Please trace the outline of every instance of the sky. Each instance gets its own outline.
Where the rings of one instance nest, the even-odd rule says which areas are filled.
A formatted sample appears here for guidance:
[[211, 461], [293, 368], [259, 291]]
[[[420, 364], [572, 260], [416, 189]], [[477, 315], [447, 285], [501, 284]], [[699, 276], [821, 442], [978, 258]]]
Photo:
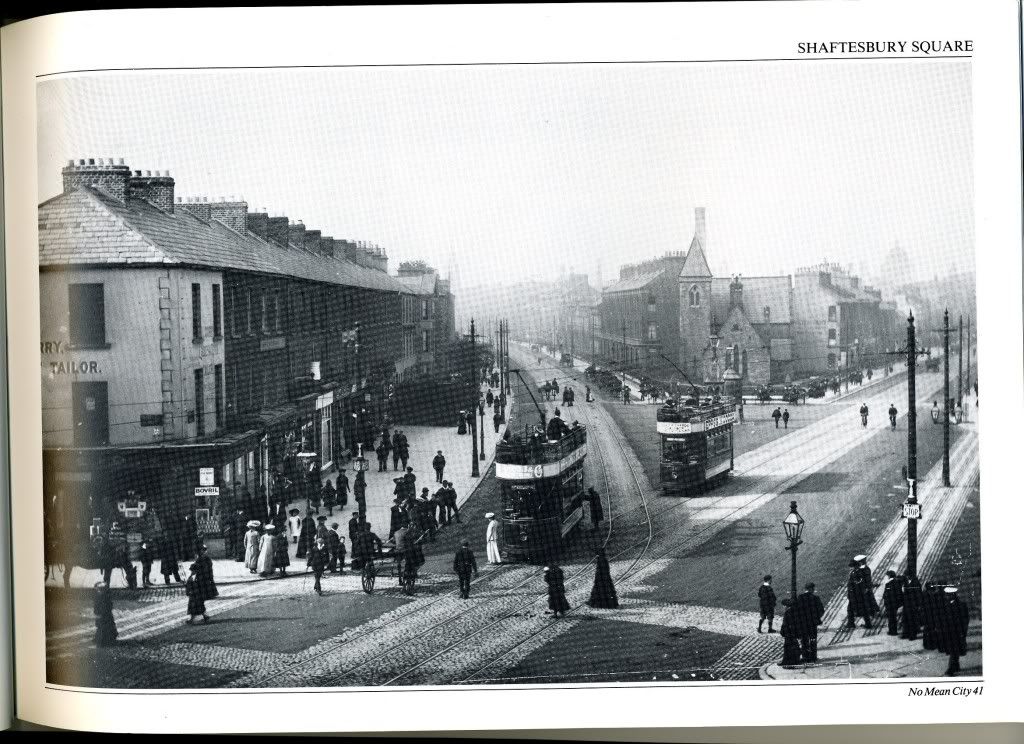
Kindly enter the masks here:
[[234, 197], [335, 237], [373, 241], [388, 250], [392, 272], [402, 260], [423, 259], [461, 286], [551, 278], [566, 269], [614, 280], [620, 265], [688, 248], [697, 206], [707, 208], [707, 259], [715, 275], [783, 275], [824, 260], [846, 264], [870, 281], [877, 280], [884, 256], [897, 241], [910, 255], [913, 280], [974, 267], [973, 166], [969, 60], [446, 66], [86, 74], [42, 82], [38, 85], [40, 202], [61, 192], [60, 168], [71, 158], [120, 157], [133, 169], [171, 171], [178, 196]]

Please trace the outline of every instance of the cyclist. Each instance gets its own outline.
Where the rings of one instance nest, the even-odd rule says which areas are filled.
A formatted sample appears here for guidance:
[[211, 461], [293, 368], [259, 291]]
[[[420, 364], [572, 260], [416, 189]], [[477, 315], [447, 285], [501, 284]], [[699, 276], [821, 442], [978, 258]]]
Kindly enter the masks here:
[[869, 409], [865, 402], [860, 408], [860, 413], [862, 424], [865, 428], [867, 425]]
[[352, 552], [352, 557], [353, 569], [365, 566], [365, 563], [381, 555], [383, 546], [380, 538], [371, 530], [372, 524], [368, 522], [362, 524], [353, 543]]

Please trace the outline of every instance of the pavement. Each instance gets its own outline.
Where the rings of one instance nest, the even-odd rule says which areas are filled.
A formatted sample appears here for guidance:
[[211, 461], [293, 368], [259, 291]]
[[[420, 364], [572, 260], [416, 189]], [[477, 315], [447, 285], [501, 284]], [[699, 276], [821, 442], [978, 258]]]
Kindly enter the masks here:
[[[923, 507], [918, 529], [918, 573], [922, 580], [960, 586], [962, 599], [973, 612], [967, 639], [967, 654], [961, 658], [961, 676], [981, 676], [981, 644], [980, 597], [973, 596], [981, 587], [970, 586], [961, 569], [960, 576], [950, 576], [950, 565], [962, 565], [959, 548], [954, 548], [952, 557], [942, 560], [965, 509], [978, 509], [979, 454], [977, 436], [978, 411], [973, 396], [967, 396], [964, 407], [972, 412], [971, 421], [959, 424], [960, 435], [950, 454], [950, 488], [941, 485], [942, 461], [931, 468], [919, 485], [918, 498]], [[790, 667], [774, 662], [760, 668], [760, 678], [774, 680], [807, 680], [869, 678], [931, 678], [944, 676], [949, 658], [934, 651], [924, 651], [921, 641], [909, 641], [887, 634], [885, 618], [879, 614], [870, 630], [859, 625], [851, 630], [845, 624], [846, 587], [839, 587], [826, 607], [825, 621], [819, 632], [818, 663]], [[901, 574], [907, 568], [906, 521], [897, 517], [885, 528], [867, 553], [874, 577], [879, 581], [889, 567]], [[881, 607], [883, 586], [876, 587], [876, 599]]]
[[[446, 460], [444, 479], [452, 482], [457, 494], [457, 503], [460, 509], [476, 491], [494, 460], [495, 444], [504, 433], [507, 424], [500, 425], [498, 434], [493, 433], [492, 408], [485, 407], [484, 459], [479, 460], [479, 476], [472, 476], [472, 442], [469, 434], [459, 435], [455, 427], [438, 427], [397, 425], [409, 439], [410, 458], [408, 462], [417, 477], [417, 492], [426, 485], [432, 492], [439, 488], [432, 465], [433, 458], [440, 449]], [[381, 539], [386, 539], [390, 521], [390, 509], [393, 503], [394, 479], [401, 473], [390, 469], [392, 461], [388, 459], [388, 470], [378, 472], [376, 456], [371, 453], [367, 458], [370, 466], [366, 473], [367, 520]], [[242, 562], [214, 556], [214, 578], [219, 585], [259, 581], [270, 581], [250, 572]], [[75, 568], [69, 586], [76, 589], [92, 589], [96, 581], [102, 578], [99, 571]], [[350, 489], [348, 505], [345, 509], [336, 507], [328, 518], [328, 525], [337, 520], [347, 543], [347, 523], [356, 505]], [[156, 560], [151, 573], [152, 590], [157, 591], [183, 586], [175, 583], [165, 584]], [[302, 576], [305, 562], [295, 556], [297, 545], [292, 542], [290, 553], [292, 564], [285, 578]], [[111, 589], [128, 589], [124, 572], [115, 570], [111, 578]], [[63, 575], [56, 566], [46, 582], [46, 586], [63, 586]], [[336, 483], [338, 471], [333, 470], [322, 473], [322, 480]], [[305, 513], [307, 504], [303, 500], [289, 505]], [[187, 561], [179, 561], [182, 579], [187, 577]], [[506, 411], [508, 421], [514, 405], [511, 395]], [[352, 468], [348, 465], [346, 474], [351, 484], [354, 479]], [[142, 585], [141, 566], [135, 562], [139, 570], [138, 580]], [[326, 508], [319, 508], [317, 514], [327, 515]], [[211, 554], [220, 553], [221, 549], [211, 547]], [[488, 386], [481, 386], [482, 393], [486, 394]], [[221, 543], [218, 537], [213, 543]]]

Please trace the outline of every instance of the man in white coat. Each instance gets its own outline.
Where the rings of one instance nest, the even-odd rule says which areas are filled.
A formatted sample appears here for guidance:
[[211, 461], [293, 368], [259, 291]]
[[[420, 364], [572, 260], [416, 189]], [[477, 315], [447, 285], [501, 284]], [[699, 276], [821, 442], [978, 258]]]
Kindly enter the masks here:
[[489, 520], [487, 525], [486, 536], [487, 556], [489, 564], [501, 564], [501, 559], [498, 542], [499, 524], [493, 512], [489, 512], [484, 516]]

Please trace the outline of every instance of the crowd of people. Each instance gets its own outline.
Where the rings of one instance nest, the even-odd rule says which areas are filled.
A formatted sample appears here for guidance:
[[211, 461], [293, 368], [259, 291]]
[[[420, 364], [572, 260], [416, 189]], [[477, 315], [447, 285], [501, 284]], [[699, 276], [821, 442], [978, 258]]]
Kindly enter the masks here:
[[[960, 657], [967, 652], [966, 643], [970, 609], [959, 599], [958, 587], [926, 582], [922, 588], [919, 579], [887, 570], [883, 590], [883, 608], [874, 597], [876, 588], [866, 556], [861, 554], [850, 560], [846, 587], [847, 595], [846, 628], [853, 629], [861, 619], [865, 628], [871, 629], [873, 621], [884, 608], [888, 635], [915, 641], [921, 636], [923, 649], [936, 650], [948, 657], [947, 676], [955, 676], [960, 670]], [[824, 619], [825, 610], [813, 583], [807, 583], [804, 592], [795, 598], [781, 600], [785, 609], [780, 630], [784, 644], [782, 665], [791, 666], [817, 662], [817, 632]], [[760, 617], [758, 632], [763, 632], [763, 624], [767, 620], [769, 633], [775, 632], [773, 625], [777, 600], [770, 575], [766, 575], [758, 591]]]

